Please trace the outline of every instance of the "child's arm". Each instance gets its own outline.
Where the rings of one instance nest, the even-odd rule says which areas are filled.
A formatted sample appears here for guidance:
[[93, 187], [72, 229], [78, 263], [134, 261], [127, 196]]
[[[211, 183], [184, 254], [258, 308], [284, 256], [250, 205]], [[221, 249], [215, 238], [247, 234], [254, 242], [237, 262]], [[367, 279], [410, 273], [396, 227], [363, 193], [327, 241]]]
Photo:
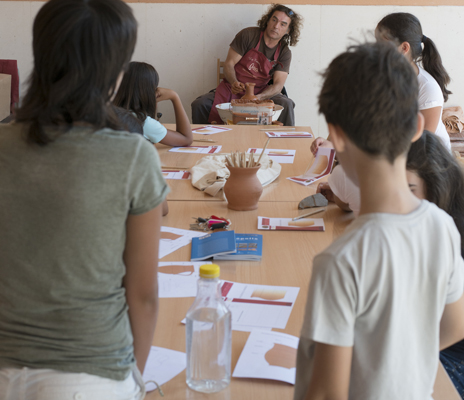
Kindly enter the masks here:
[[169, 210], [167, 199], [166, 198], [162, 204], [162, 216], [166, 216], [168, 214]]
[[344, 211], [348, 212], [352, 212], [352, 211], [349, 206], [349, 204], [344, 202], [338, 197], [334, 194], [328, 182], [323, 182], [319, 184], [317, 188], [316, 193], [321, 193], [330, 202], [335, 202], [338, 207]]
[[435, 133], [437, 129], [440, 120], [442, 109], [442, 107], [433, 107], [433, 108], [421, 110], [420, 111], [424, 117], [424, 130], [427, 130], [433, 133]]
[[446, 305], [440, 323], [440, 350], [448, 347], [464, 338], [464, 294], [460, 299], [455, 302]]
[[157, 101], [171, 100], [174, 108], [176, 123], [176, 131], [168, 130], [166, 135], [160, 142], [160, 143], [171, 146], [189, 146], [193, 140], [193, 135], [188, 117], [183, 107], [180, 99], [177, 93], [174, 90], [157, 87], [156, 91]]
[[314, 364], [312, 369], [312, 373], [309, 386], [306, 395], [305, 400], [348, 400], [352, 355], [353, 347], [348, 347], [334, 346], [318, 342], [316, 342], [314, 353]]
[[158, 256], [158, 246], [160, 238], [160, 229], [162, 205], [160, 205], [150, 211], [140, 215], [129, 215], [126, 224], [126, 243], [123, 257], [126, 268], [126, 274], [123, 280], [123, 285], [126, 290], [126, 300], [129, 307], [128, 311], [133, 337], [134, 352], [138, 369], [143, 372], [153, 339], [158, 310], [158, 283], [157, 278]]

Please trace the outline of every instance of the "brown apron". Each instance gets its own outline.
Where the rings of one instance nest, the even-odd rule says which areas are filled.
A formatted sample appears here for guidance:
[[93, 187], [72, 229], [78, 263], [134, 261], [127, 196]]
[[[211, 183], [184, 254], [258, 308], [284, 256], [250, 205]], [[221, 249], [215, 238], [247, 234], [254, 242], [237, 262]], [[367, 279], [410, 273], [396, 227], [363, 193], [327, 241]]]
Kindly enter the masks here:
[[[263, 53], [259, 52], [259, 48], [263, 35], [262, 31], [257, 46], [247, 52], [234, 67], [237, 80], [243, 83], [255, 83], [254, 94], [260, 94], [266, 87], [271, 78], [270, 72], [277, 62], [280, 52], [281, 45], [280, 41], [274, 56], [274, 60], [270, 61]], [[211, 109], [208, 121], [211, 124], [214, 120], [218, 124], [223, 124], [216, 108], [217, 104], [227, 103], [234, 99], [240, 99], [244, 94], [233, 94], [231, 90], [231, 85], [225, 78], [218, 86], [216, 90], [213, 105]]]

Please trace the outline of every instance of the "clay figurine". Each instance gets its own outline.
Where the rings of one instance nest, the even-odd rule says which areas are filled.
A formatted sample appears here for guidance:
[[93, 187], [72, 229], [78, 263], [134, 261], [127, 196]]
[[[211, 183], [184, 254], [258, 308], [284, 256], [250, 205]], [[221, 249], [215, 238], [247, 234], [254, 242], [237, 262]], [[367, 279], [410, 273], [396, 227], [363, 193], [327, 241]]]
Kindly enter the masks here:
[[258, 99], [254, 92], [255, 83], [247, 83], [245, 84], [246, 88], [245, 95], [240, 99], [247, 100], [256, 100]]

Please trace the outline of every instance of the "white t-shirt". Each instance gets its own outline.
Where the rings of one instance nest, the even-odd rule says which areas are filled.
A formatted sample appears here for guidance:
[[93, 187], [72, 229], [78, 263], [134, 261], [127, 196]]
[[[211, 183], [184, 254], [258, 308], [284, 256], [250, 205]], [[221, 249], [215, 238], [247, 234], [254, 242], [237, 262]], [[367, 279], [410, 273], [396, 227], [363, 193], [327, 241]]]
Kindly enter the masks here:
[[348, 178], [344, 170], [341, 165], [337, 165], [329, 176], [328, 181], [330, 187], [335, 196], [337, 196], [342, 202], [346, 203], [353, 212], [355, 216], [358, 216], [360, 209], [360, 191], [358, 187]]
[[315, 258], [298, 353], [295, 393], [295, 400], [303, 399], [307, 390], [312, 368], [314, 341], [339, 346], [353, 347], [349, 395], [349, 400], [390, 400], [395, 399], [430, 400], [438, 364], [439, 342], [439, 324], [445, 305], [456, 301], [462, 296], [464, 280], [464, 262], [461, 256], [459, 234], [451, 217], [435, 205], [424, 200], [416, 210], [406, 215], [379, 213], [362, 215], [352, 222], [345, 233]]
[[153, 143], [157, 143], [164, 139], [167, 133], [167, 129], [157, 120], [147, 116], [144, 122], [143, 127], [143, 136], [147, 139]]
[[418, 76], [419, 90], [419, 110], [424, 110], [437, 107], [442, 107], [440, 117], [435, 134], [439, 136], [446, 148], [451, 151], [451, 145], [449, 135], [442, 121], [442, 116], [444, 101], [442, 90], [434, 78], [426, 71], [422, 68], [418, 66], [419, 72]]

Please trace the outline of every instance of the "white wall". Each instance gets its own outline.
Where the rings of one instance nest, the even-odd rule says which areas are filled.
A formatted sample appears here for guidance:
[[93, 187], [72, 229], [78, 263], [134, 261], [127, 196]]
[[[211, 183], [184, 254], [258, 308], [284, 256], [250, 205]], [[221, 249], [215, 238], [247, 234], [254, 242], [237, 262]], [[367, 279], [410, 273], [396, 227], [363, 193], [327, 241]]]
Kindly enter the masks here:
[[[383, 16], [391, 12], [402, 11], [413, 13], [421, 20], [424, 34], [435, 41], [452, 80], [449, 87], [453, 94], [446, 105], [464, 105], [464, 53], [460, 46], [464, 38], [464, 7], [454, 6], [421, 7], [377, 6], [339, 6], [300, 5], [291, 7], [304, 16], [304, 27], [300, 41], [292, 50], [293, 58], [290, 74], [286, 84], [287, 91], [296, 104], [296, 124], [301, 125], [310, 125], [316, 134], [327, 136], [324, 120], [317, 114], [317, 96], [320, 85], [319, 72], [325, 68], [332, 59], [354, 40], [362, 40], [366, 37], [372, 38], [372, 31]], [[242, 28], [254, 25], [267, 6], [252, 4], [175, 4], [131, 3], [140, 26], [137, 45], [133, 59], [153, 64], [159, 72], [162, 86], [171, 88], [178, 92], [190, 116], [190, 102], [216, 86], [216, 58], [225, 59], [229, 45], [235, 34]], [[24, 1], [0, 1], [0, 59], [18, 59], [21, 83], [24, 83], [32, 68], [31, 34], [33, 18], [43, 3]], [[159, 108], [163, 115], [162, 122], [174, 122], [173, 111], [169, 104], [161, 103]]]

